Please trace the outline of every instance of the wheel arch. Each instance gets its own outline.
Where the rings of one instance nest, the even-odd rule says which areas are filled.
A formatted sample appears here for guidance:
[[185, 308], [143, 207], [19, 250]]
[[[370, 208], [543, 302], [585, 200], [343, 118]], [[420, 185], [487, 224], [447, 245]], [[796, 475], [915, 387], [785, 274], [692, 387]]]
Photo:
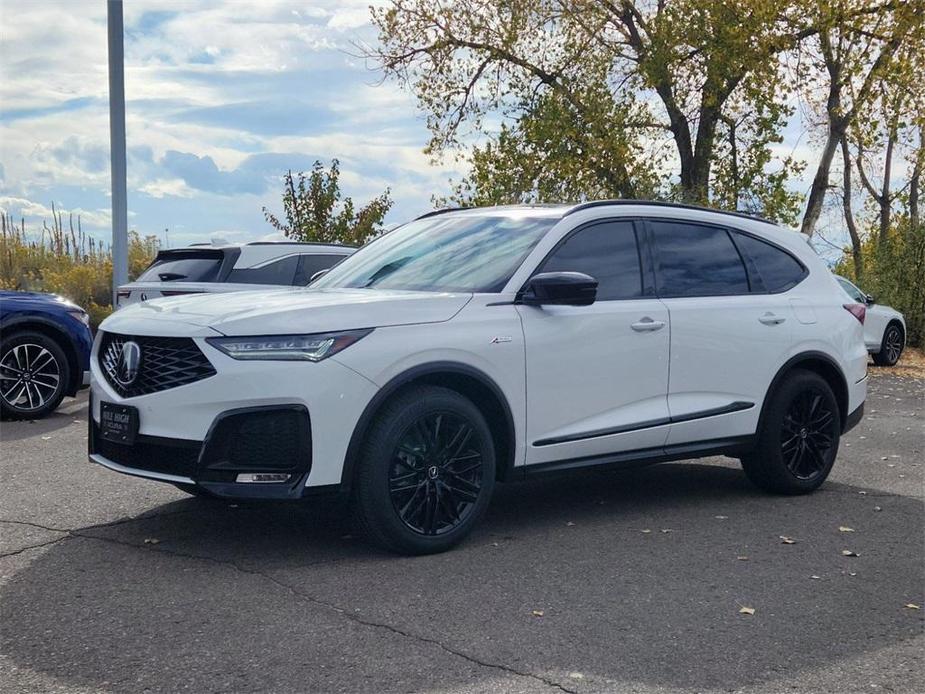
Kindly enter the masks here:
[[365, 437], [376, 414], [389, 399], [404, 390], [420, 385], [436, 385], [456, 391], [469, 398], [483, 413], [490, 428], [497, 455], [497, 480], [509, 479], [513, 472], [516, 444], [513, 414], [502, 390], [492, 378], [479, 369], [460, 362], [441, 361], [417, 365], [394, 377], [380, 389], [364, 409], [355, 426], [348, 445], [341, 477], [341, 490], [348, 492], [353, 484], [360, 451]]
[[79, 363], [78, 350], [68, 332], [53, 321], [34, 316], [28, 317], [15, 317], [3, 322], [0, 331], [3, 336], [10, 332], [30, 331], [40, 333], [53, 340], [60, 346], [65, 355], [69, 369], [69, 381], [65, 394], [74, 396], [82, 382], [83, 370]]
[[764, 417], [772, 396], [783, 382], [789, 373], [796, 369], [808, 370], [818, 374], [828, 383], [835, 395], [838, 406], [842, 431], [846, 426], [848, 415], [849, 398], [848, 383], [843, 371], [834, 358], [824, 352], [814, 351], [808, 351], [797, 354], [784, 363], [773, 378], [765, 396], [759, 420], [759, 426]]

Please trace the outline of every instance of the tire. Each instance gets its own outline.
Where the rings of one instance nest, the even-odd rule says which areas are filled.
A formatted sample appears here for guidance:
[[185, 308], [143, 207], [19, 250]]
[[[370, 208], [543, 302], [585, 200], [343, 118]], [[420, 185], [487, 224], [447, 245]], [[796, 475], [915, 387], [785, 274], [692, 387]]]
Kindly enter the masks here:
[[892, 366], [897, 363], [902, 353], [904, 345], [904, 336], [902, 328], [898, 323], [889, 323], [885, 331], [882, 339], [880, 351], [872, 356], [876, 365], [881, 366]]
[[18, 419], [36, 419], [46, 416], [58, 407], [70, 383], [70, 368], [64, 351], [57, 341], [42, 333], [31, 331], [21, 331], [5, 336], [0, 344], [0, 412], [5, 418]]
[[796, 368], [774, 392], [759, 425], [757, 445], [755, 451], [740, 460], [746, 475], [759, 488], [772, 493], [793, 495], [811, 493], [822, 484], [829, 474], [836, 458], [841, 430], [841, 419], [836, 399], [829, 384], [817, 373]]
[[490, 430], [480, 410], [469, 399], [454, 391], [434, 385], [409, 388], [389, 400], [377, 414], [361, 450], [352, 500], [354, 515], [360, 530], [370, 541], [392, 552], [415, 555], [442, 552], [454, 546], [467, 536], [488, 507], [494, 486], [496, 463], [494, 446]]

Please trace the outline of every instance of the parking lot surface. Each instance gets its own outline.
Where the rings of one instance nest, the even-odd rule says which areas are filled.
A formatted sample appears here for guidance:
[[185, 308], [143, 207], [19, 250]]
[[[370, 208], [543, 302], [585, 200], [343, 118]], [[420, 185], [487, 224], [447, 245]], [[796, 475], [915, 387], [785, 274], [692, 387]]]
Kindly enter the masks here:
[[814, 495], [789, 498], [763, 495], [747, 483], [736, 461], [720, 458], [620, 472], [594, 472], [499, 486], [487, 518], [464, 545], [444, 555], [414, 558], [388, 556], [355, 538], [341, 504], [262, 505], [196, 499], [166, 485], [118, 475], [85, 461], [87, 397], [67, 401], [55, 415], [40, 422], [3, 422], [0, 461], [0, 692], [410, 692], [694, 692], [925, 692], [924, 604], [925, 382], [872, 372], [867, 417], [845, 437], [830, 482]]

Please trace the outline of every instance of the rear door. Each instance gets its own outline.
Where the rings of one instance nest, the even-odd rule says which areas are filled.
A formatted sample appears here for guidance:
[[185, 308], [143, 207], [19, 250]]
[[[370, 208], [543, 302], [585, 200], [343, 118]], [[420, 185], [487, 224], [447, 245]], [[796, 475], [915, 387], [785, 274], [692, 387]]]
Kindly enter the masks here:
[[755, 433], [762, 401], [769, 384], [786, 357], [791, 342], [792, 310], [785, 293], [764, 292], [752, 261], [741, 251], [734, 238], [735, 232], [722, 227], [684, 221], [652, 219], [647, 223], [655, 255], [658, 293], [670, 313], [671, 329], [668, 404], [672, 424], [667, 441], [668, 445], [749, 435]]
[[527, 398], [527, 464], [539, 464], [662, 446], [666, 438], [668, 421], [667, 399], [669, 330], [667, 309], [655, 296], [648, 264], [643, 265], [634, 221], [608, 221], [593, 222], [574, 231], [552, 251], [535, 272], [576, 271], [590, 275], [599, 281], [597, 299], [591, 306], [517, 306], [525, 335]]

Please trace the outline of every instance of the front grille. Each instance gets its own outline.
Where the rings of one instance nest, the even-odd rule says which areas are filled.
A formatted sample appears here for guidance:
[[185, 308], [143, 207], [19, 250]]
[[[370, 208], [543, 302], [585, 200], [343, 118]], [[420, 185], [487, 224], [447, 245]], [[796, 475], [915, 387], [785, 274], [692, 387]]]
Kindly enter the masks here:
[[[191, 338], [128, 336], [105, 332], [99, 350], [99, 363], [107, 381], [121, 397], [128, 398], [161, 391], [195, 382], [215, 375], [216, 371]], [[140, 357], [134, 379], [126, 378], [122, 357], [125, 344], [131, 341], [140, 347]]]
[[140, 435], [131, 446], [107, 441], [99, 436], [98, 427], [93, 423], [94, 430], [93, 443], [94, 452], [113, 462], [133, 469], [192, 478], [196, 476], [201, 442], [171, 439], [168, 443]]

